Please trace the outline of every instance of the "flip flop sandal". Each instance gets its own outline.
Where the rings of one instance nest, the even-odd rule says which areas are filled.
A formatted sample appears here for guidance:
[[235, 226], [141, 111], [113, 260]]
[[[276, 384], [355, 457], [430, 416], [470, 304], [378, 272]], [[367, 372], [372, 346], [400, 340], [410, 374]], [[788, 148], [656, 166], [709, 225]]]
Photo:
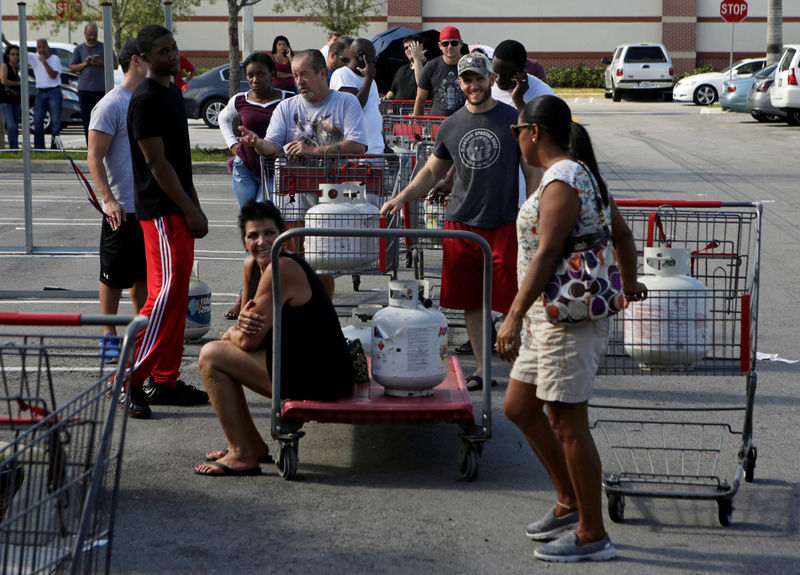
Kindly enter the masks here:
[[[466, 380], [466, 386], [468, 391], [478, 391], [483, 389], [483, 378], [478, 375], [470, 375]], [[491, 387], [497, 387], [497, 381], [493, 379], [491, 381]], [[472, 381], [473, 385], [469, 385]]]
[[225, 318], [231, 320], [235, 320], [238, 318], [239, 312], [239, 306], [235, 306], [231, 308], [225, 313]]
[[472, 355], [473, 351], [472, 350], [471, 342], [469, 340], [464, 343], [454, 348], [453, 352], [457, 355]]
[[253, 476], [261, 474], [261, 468], [257, 466], [257, 467], [241, 470], [236, 470], [232, 469], [227, 466], [216, 461], [212, 461], [207, 463], [220, 469], [223, 473], [209, 473], [201, 472], [195, 469], [195, 473], [199, 475], [215, 477], [232, 476]]
[[[257, 458], [259, 463], [264, 464], [271, 464], [275, 463], [275, 462], [271, 454], [267, 453], [266, 455], [261, 456]], [[217, 450], [223, 453], [219, 458], [208, 455], [212, 452], [206, 454], [205, 462], [214, 462], [228, 453], [228, 449]]]

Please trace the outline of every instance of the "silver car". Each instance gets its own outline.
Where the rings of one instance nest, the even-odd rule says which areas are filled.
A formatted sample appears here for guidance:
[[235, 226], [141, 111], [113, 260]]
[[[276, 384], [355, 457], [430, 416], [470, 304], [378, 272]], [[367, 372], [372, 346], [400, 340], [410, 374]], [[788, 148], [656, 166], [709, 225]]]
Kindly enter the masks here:
[[755, 75], [755, 80], [749, 90], [746, 98], [747, 108], [753, 118], [761, 122], [769, 122], [782, 121], [786, 116], [785, 112], [773, 106], [771, 102], [770, 91], [774, 81], [776, 65], [772, 65], [759, 71]]

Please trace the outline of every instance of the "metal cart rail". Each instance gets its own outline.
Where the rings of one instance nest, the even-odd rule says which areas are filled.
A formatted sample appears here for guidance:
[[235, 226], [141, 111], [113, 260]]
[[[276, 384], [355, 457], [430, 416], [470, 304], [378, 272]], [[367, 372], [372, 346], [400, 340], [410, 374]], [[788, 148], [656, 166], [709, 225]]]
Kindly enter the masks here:
[[[613, 319], [607, 354], [599, 369], [600, 375], [629, 376], [640, 386], [646, 385], [647, 376], [711, 377], [744, 376], [743, 399], [697, 405], [700, 386], [681, 386], [671, 405], [651, 399], [623, 404], [591, 404], [593, 414], [601, 414], [591, 423], [602, 454], [607, 455], [614, 470], [603, 472], [603, 486], [607, 496], [609, 517], [614, 521], [623, 521], [626, 496], [708, 500], [717, 501], [719, 523], [729, 525], [733, 508], [732, 502], [742, 478], [752, 482], [758, 452], [753, 440], [753, 412], [757, 380], [756, 354], [762, 206], [758, 203], [742, 202], [643, 201], [627, 200], [616, 202], [633, 232], [640, 255], [647, 248], [679, 248], [690, 252], [690, 276], [704, 284], [707, 290], [650, 289], [647, 302], [633, 303]], [[726, 456], [736, 456], [737, 464], [731, 478], [722, 477]], [[660, 317], [650, 317], [642, 312], [644, 306], [665, 311]], [[738, 438], [738, 448], [728, 447], [727, 436]], [[649, 352], [668, 359], [648, 363]], [[652, 341], [641, 335], [658, 334]]]
[[[477, 477], [479, 460], [484, 444], [491, 439], [492, 426], [491, 413], [491, 387], [486, 385], [482, 393], [483, 404], [478, 422], [474, 418], [471, 400], [457, 358], [448, 357], [448, 375], [430, 397], [400, 398], [386, 397], [381, 386], [371, 379], [370, 383], [357, 387], [350, 398], [330, 402], [286, 400], [281, 403], [281, 342], [280, 327], [282, 320], [279, 267], [273, 265], [273, 364], [272, 437], [280, 443], [280, 451], [277, 463], [280, 474], [286, 479], [294, 479], [297, 473], [299, 439], [304, 436], [301, 426], [308, 421], [345, 423], [455, 423], [460, 425], [462, 444], [457, 461], [459, 474], [464, 480], [472, 481]], [[370, 230], [332, 230], [317, 228], [306, 228], [284, 232], [275, 240], [272, 250], [273, 261], [277, 261], [282, 245], [297, 235], [321, 236], [400, 237], [406, 234], [416, 237], [428, 234], [438, 237], [452, 237], [476, 242], [483, 251], [483, 353], [484, 379], [491, 381], [490, 309], [491, 295], [491, 251], [487, 242], [477, 234], [460, 231], [408, 231], [396, 229]]]
[[[128, 410], [117, 409], [122, 388], [130, 379], [137, 332], [146, 326], [147, 317], [135, 317], [68, 314], [34, 314], [0, 313], [0, 344], [0, 519], [0, 573], [108, 573], [110, 569], [113, 531]], [[119, 360], [116, 369], [99, 364], [96, 327], [90, 335], [63, 327], [127, 325], [119, 350]], [[32, 326], [41, 327], [43, 333], [33, 333]], [[115, 427], [116, 413], [120, 419]]]

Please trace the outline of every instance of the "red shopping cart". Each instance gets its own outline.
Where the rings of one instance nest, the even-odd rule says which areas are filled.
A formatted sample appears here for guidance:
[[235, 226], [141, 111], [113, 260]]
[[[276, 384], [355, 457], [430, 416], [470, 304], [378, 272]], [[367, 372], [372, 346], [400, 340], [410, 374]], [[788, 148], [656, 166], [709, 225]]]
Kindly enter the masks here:
[[[127, 411], [118, 409], [120, 390], [130, 380], [136, 333], [147, 325], [145, 316], [132, 317], [67, 314], [32, 314], [0, 313], [0, 447], [0, 573], [109, 573], [110, 567], [115, 508], [117, 503]], [[98, 361], [96, 326], [89, 333], [76, 327], [100, 325], [128, 326], [117, 350], [120, 358], [115, 370]]]

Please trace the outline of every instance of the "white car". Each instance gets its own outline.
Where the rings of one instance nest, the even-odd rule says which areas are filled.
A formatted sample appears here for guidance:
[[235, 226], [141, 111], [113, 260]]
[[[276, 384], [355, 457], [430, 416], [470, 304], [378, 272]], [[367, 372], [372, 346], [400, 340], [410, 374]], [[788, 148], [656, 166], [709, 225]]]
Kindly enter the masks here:
[[719, 72], [712, 72], [693, 75], [680, 80], [673, 88], [673, 100], [680, 102], [693, 102], [697, 105], [707, 106], [717, 101], [723, 87], [723, 82], [730, 79], [734, 80], [749, 77], [766, 66], [766, 58], [752, 58], [739, 61]]
[[673, 74], [674, 70], [670, 56], [665, 46], [658, 43], [623, 44], [616, 48], [610, 60], [605, 58], [600, 61], [607, 65], [604, 77], [605, 97], [617, 102], [625, 95], [647, 94], [660, 96], [668, 102], [674, 82]]
[[775, 72], [775, 80], [770, 90], [770, 98], [772, 105], [786, 113], [786, 121], [791, 125], [796, 126], [800, 125], [800, 84], [797, 79], [800, 74], [800, 45], [786, 45]]
[[[51, 54], [57, 55], [61, 62], [62, 72], [69, 72], [69, 67], [74, 50], [76, 45], [67, 43], [51, 42], [47, 41]], [[114, 76], [114, 86], [120, 85], [124, 77], [121, 67], [118, 66], [113, 72]], [[36, 54], [36, 41], [27, 41], [27, 50], [30, 57]], [[18, 44], [18, 42], [11, 42], [11, 44]]]

